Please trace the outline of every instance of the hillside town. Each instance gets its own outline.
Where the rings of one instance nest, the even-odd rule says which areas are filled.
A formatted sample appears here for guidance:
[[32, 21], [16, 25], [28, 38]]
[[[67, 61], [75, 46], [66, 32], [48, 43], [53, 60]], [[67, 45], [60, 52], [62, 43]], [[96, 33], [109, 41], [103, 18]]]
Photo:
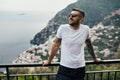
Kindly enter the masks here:
[[[32, 47], [28, 49], [19, 55], [13, 62], [14, 63], [42, 63], [44, 59], [47, 59], [48, 54], [49, 56], [49, 51], [51, 47], [51, 45], [53, 42], [54, 37], [52, 36], [50, 36], [48, 41], [47, 41], [43, 44], [38, 45], [40, 46], [34, 45], [32, 45]], [[58, 58], [56, 57], [54, 57], [53, 61], [56, 62], [58, 61]], [[58, 52], [57, 54], [59, 54]]]
[[[95, 53], [99, 53], [99, 54], [103, 56], [101, 57], [107, 57], [112, 54], [113, 54], [115, 53], [108, 48], [110, 47], [107, 47], [108, 46], [112, 46], [115, 40], [118, 40], [118, 36], [117, 34], [119, 34], [120, 34], [118, 31], [120, 30], [120, 28], [118, 28], [116, 32], [113, 34], [116, 34], [116, 35], [117, 36], [113, 36], [110, 32], [113, 30], [115, 30], [115, 27], [113, 26], [103, 26], [101, 23], [99, 24], [98, 25], [93, 27], [92, 29], [91, 27], [91, 36], [92, 42], [96, 42], [98, 43], [103, 42], [107, 45], [106, 46], [106, 48], [104, 48], [100, 50], [99, 47], [100, 46], [94, 45], [93, 45]], [[51, 46], [54, 41], [53, 41], [55, 37], [54, 33], [53, 35], [51, 35], [47, 41], [43, 44], [38, 45], [40, 46], [32, 45], [32, 47], [28, 49], [19, 55], [13, 62], [13, 64], [18, 63], [42, 63], [43, 61], [43, 60], [47, 59], [48, 56], [50, 51]], [[58, 62], [60, 57], [61, 56], [57, 56], [60, 55], [60, 50], [56, 53], [58, 54], [54, 57], [53, 62]], [[109, 39], [105, 40], [105, 38], [100, 37], [102, 36], [107, 36], [105, 37]]]

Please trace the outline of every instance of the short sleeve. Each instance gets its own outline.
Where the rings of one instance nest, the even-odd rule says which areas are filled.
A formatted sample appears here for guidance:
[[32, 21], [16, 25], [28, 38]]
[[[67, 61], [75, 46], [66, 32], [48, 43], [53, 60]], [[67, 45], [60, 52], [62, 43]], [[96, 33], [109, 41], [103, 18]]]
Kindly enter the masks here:
[[88, 38], [91, 38], [91, 32], [89, 28], [88, 33]]
[[61, 39], [62, 37], [62, 26], [60, 26], [57, 31], [56, 37]]
[[89, 27], [87, 25], [87, 39], [90, 38], [91, 38], [91, 31]]

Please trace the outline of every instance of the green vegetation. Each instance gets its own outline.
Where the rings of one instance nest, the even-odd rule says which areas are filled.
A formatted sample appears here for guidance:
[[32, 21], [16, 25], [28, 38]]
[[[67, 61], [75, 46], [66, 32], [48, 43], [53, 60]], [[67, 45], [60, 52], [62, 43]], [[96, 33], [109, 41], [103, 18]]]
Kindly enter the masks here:
[[[24, 74], [28, 74], [26, 76], [24, 75], [19, 76], [18, 79], [19, 80], [32, 80], [34, 77], [34, 80], [47, 80], [48, 78], [48, 76], [45, 76], [45, 75], [41, 77], [39, 76], [38, 75], [41, 74], [43, 75], [45, 73], [56, 73], [58, 68], [59, 67], [54, 67], [56, 66], [52, 67], [37, 67], [32, 71], [30, 71], [30, 68], [17, 68], [19, 69], [15, 68], [10, 69], [10, 74], [15, 75], [13, 74], [17, 75]], [[106, 70], [104, 71], [111, 70], [119, 70], [120, 68], [120, 64], [98, 64], [100, 65], [95, 64], [93, 65], [88, 65], [86, 66], [86, 70], [87, 72], [92, 71], [101, 71]], [[103, 80], [107, 80], [108, 76], [108, 73], [106, 72], [105, 71], [102, 75]], [[100, 80], [101, 73], [96, 73], [95, 72], [95, 77], [96, 75], [95, 80]], [[88, 74], [89, 76], [89, 80], [93, 80], [94, 74], [94, 73], [92, 74]], [[113, 79], [115, 74], [114, 72], [110, 72], [109, 75], [110, 73], [110, 78]], [[120, 73], [117, 73], [116, 79], [117, 78], [119, 80], [120, 78]], [[50, 76], [50, 78], [49, 76], [50, 80], [54, 80], [55, 78], [55, 76]], [[11, 80], [17, 80], [17, 78], [15, 77], [11, 77]], [[2, 80], [8, 80], [6, 78], [2, 78]], [[33, 76], [31, 75], [33, 74], [39, 74]], [[87, 74], [86, 74], [85, 80], [86, 80]], [[15, 72], [17, 69], [18, 71], [15, 73]]]

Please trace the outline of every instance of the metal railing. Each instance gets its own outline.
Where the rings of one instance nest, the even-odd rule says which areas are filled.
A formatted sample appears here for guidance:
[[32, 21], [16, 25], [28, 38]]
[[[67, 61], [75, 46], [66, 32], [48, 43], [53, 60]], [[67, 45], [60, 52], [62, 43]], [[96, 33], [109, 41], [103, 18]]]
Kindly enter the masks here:
[[[14, 78], [14, 80], [19, 80], [19, 77], [23, 77], [25, 79], [23, 80], [28, 80], [27, 77], [29, 76], [32, 78], [29, 80], [54, 80], [55, 78], [56, 73], [48, 73], [32, 74], [10, 74], [10, 70], [8, 69], [15, 67], [13, 68], [22, 67], [43, 67], [43, 65], [38, 63], [37, 64], [35, 63], [31, 64], [0, 64], [0, 68], [5, 68], [6, 70], [6, 75], [0, 75], [0, 80], [13, 80], [13, 76]], [[85, 80], [120, 80], [120, 66], [119, 69], [115, 70], [102, 70], [90, 71], [86, 71], [86, 73]], [[109, 64], [107, 65], [114, 64], [118, 64], [119, 66], [120, 62], [120, 59], [114, 59], [112, 60], [103, 60], [103, 62], [96, 62], [90, 61], [86, 61], [86, 66], [93, 65], [97, 65], [99, 66]], [[59, 66], [59, 63], [53, 63], [49, 65], [47, 66]], [[106, 76], [106, 78], [103, 78], [103, 76]], [[35, 78], [36, 76], [37, 78], [37, 79]], [[46, 77], [45, 78], [45, 79], [42, 78]]]

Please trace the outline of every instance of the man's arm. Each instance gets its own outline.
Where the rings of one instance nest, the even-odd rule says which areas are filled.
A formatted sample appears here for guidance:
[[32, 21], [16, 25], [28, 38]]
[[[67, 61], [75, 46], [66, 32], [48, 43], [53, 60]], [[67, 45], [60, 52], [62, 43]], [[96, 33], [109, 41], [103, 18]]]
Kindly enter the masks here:
[[91, 39], [89, 38], [85, 40], [87, 41], [85, 42], [86, 44], [86, 48], [87, 46], [88, 51], [94, 60], [96, 57], [94, 53], [93, 47], [91, 41]]
[[103, 61], [99, 58], [96, 58], [95, 54], [94, 53], [93, 47], [91, 41], [91, 39], [90, 38], [86, 39], [86, 43], [85, 41], [86, 45], [86, 46], [88, 50], [88, 51], [92, 57], [95, 62], [99, 62]]
[[43, 65], [47, 65], [50, 64], [52, 60], [57, 52], [61, 44], [61, 39], [56, 37], [52, 46], [50, 54], [47, 61], [46, 59], [43, 64]]

